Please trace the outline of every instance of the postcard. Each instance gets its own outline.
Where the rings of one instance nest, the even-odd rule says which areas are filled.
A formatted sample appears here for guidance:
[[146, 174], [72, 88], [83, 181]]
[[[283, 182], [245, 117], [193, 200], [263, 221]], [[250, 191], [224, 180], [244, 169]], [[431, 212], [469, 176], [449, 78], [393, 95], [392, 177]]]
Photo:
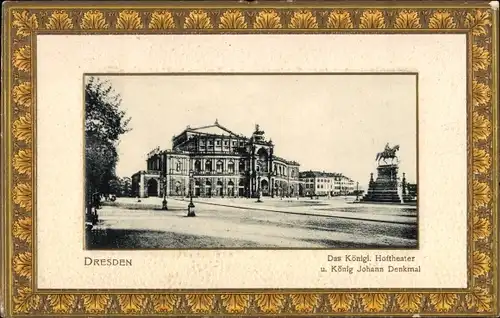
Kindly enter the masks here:
[[20, 2], [7, 2], [3, 8], [2, 192], [2, 289], [0, 307], [5, 317], [30, 316], [303, 316], [498, 316], [498, 119], [498, 2], [399, 2], [395, 4], [351, 1], [291, 2], [256, 1], [160, 2]]

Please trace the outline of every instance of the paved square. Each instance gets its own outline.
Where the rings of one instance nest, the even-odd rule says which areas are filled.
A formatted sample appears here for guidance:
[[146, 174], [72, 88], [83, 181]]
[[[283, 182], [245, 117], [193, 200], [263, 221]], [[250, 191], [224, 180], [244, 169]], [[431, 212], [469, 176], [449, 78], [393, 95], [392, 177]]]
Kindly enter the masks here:
[[152, 198], [142, 199], [140, 203], [136, 199], [120, 198], [112, 203], [107, 203], [98, 211], [100, 221], [91, 231], [87, 232], [87, 245], [89, 249], [188, 249], [213, 248], [417, 248], [418, 223], [416, 206], [385, 205], [352, 203], [353, 198], [337, 197], [335, 198], [314, 200], [305, 198], [295, 199], [263, 198], [263, 202], [257, 203], [255, 199], [228, 199], [224, 198], [206, 199], [194, 199], [197, 217], [191, 218], [186, 217], [189, 199], [168, 198], [168, 211], [161, 210], [161, 198]]

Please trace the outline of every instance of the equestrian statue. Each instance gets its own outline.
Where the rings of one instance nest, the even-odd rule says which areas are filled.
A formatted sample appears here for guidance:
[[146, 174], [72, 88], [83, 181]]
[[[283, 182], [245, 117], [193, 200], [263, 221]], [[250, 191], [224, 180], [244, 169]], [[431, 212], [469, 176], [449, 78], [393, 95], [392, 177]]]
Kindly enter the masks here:
[[393, 164], [395, 158], [396, 160], [397, 158], [399, 162], [399, 159], [396, 154], [397, 151], [399, 151], [399, 145], [395, 145], [395, 146], [391, 148], [388, 142], [385, 146], [385, 147], [384, 151], [377, 153], [376, 157], [376, 161], [380, 166], [380, 160], [381, 160], [386, 164], [388, 164], [386, 160], [387, 159], [391, 159], [391, 164]]

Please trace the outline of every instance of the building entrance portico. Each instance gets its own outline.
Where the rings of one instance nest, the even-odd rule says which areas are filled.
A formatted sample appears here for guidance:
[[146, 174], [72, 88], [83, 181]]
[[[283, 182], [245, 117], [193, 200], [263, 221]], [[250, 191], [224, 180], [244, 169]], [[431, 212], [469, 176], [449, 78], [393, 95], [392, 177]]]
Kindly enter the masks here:
[[231, 181], [228, 182], [227, 192], [228, 196], [232, 196], [231, 197], [235, 196], [234, 189], [234, 183]]
[[158, 187], [158, 183], [156, 179], [149, 179], [147, 185], [147, 194], [149, 197], [158, 196], [159, 196]]
[[260, 186], [262, 194], [266, 196], [270, 195], [270, 192], [269, 183], [267, 179], [262, 179], [261, 182]]
[[211, 182], [207, 180], [205, 186], [205, 194], [206, 196], [211, 197], [212, 195], [212, 190], [211, 186], [212, 186]]
[[221, 180], [218, 180], [217, 182], [216, 191], [216, 195], [219, 196], [223, 196], [223, 184]]

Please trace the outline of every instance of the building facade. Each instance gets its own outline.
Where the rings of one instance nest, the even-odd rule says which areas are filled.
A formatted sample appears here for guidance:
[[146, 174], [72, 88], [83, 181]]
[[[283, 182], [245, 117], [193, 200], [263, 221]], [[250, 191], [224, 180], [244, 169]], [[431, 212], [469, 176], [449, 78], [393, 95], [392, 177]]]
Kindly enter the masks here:
[[300, 179], [304, 186], [304, 196], [333, 196], [351, 194], [355, 192], [356, 188], [355, 182], [351, 179], [339, 173], [334, 173], [315, 171], [304, 171], [300, 173]]
[[215, 124], [196, 128], [187, 127], [184, 131], [172, 138], [172, 150], [155, 149], [148, 154], [147, 161], [147, 170], [137, 172], [132, 177], [132, 191], [138, 197], [159, 196], [187, 196], [191, 187], [194, 197], [256, 197], [260, 193], [265, 196], [299, 196], [299, 163], [278, 157], [274, 152], [274, 145], [272, 140], [266, 140], [264, 133], [257, 124], [255, 130], [251, 137], [235, 133], [222, 126], [216, 120]]

